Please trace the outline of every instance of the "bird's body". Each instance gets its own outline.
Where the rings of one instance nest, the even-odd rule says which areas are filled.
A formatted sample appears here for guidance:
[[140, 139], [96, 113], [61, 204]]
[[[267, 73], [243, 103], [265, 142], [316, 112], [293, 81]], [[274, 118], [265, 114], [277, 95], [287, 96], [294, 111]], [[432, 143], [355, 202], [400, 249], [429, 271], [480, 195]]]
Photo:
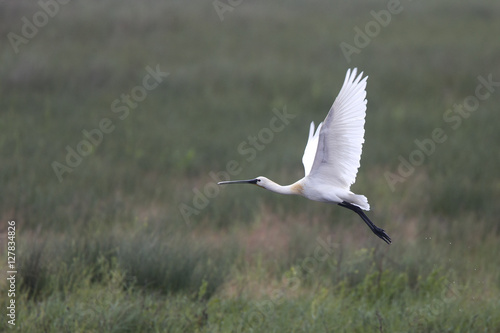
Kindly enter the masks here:
[[302, 161], [305, 169], [305, 177], [292, 184], [282, 186], [265, 177], [259, 177], [249, 180], [225, 181], [218, 184], [250, 183], [280, 194], [291, 194], [303, 196], [311, 200], [329, 203], [336, 203], [357, 213], [376, 235], [388, 243], [391, 243], [390, 237], [381, 229], [375, 226], [368, 218], [362, 210], [368, 211], [370, 208], [366, 196], [354, 194], [349, 187], [354, 183], [360, 163], [364, 133], [364, 128], [366, 109], [366, 81], [367, 77], [363, 78], [361, 73], [356, 77], [356, 68], [352, 72], [348, 69], [343, 86], [324, 121], [315, 130], [313, 122], [310, 126], [309, 137], [305, 149]]
[[[333, 187], [318, 181], [312, 177], [305, 177], [290, 185], [282, 186], [263, 176], [256, 178], [260, 181], [256, 185], [276, 193], [292, 195], [300, 195], [314, 201], [330, 203], [340, 203], [346, 201], [354, 204], [365, 210], [369, 210], [369, 205], [365, 196], [355, 194], [349, 190], [344, 189], [337, 187]], [[220, 182], [223, 184], [227, 182]]]

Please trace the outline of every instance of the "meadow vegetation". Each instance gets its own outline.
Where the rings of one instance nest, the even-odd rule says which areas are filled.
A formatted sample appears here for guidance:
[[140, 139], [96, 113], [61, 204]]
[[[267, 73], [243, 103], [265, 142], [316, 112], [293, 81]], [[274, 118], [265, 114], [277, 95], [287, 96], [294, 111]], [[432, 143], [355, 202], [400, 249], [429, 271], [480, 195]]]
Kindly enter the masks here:
[[[399, 11], [383, 23], [373, 23], [390, 1], [333, 2], [321, 1], [244, 1], [218, 14], [212, 1], [109, 1], [59, 2], [56, 10], [32, 37], [23, 36], [23, 25], [43, 9], [37, 1], [0, 1], [0, 157], [1, 163], [0, 244], [7, 244], [7, 221], [16, 220], [16, 326], [9, 325], [3, 309], [0, 331], [45, 332], [500, 332], [500, 273], [498, 255], [500, 248], [500, 179], [499, 168], [500, 42], [500, 4], [489, 1], [401, 1]], [[321, 122], [342, 85], [346, 69], [360, 67], [369, 77], [367, 91], [368, 106], [364, 150], [354, 191], [368, 196], [372, 209], [367, 215], [390, 235], [394, 243], [388, 246], [372, 234], [356, 214], [336, 206], [307, 201], [303, 198], [279, 196], [250, 186], [219, 188], [214, 185], [218, 177], [245, 178], [265, 175], [282, 184], [290, 184], [304, 175], [301, 159], [311, 121]], [[490, 94], [471, 107], [469, 96], [477, 96], [481, 78], [494, 82], [479, 92]], [[362, 46], [356, 44], [357, 32], [379, 24]], [[2, 309], [6, 307], [8, 284], [2, 269], [0, 285]], [[272, 118], [285, 111], [294, 117], [272, 122], [280, 128], [270, 132]], [[340, 43], [347, 43], [359, 50], [346, 58]], [[14, 33], [25, 39], [14, 47], [8, 33]], [[154, 69], [165, 73], [153, 89]], [[6, 245], [0, 248], [2, 268], [7, 261]], [[442, 130], [439, 140], [432, 139], [436, 128]], [[471, 111], [458, 111], [457, 105], [467, 106]]]

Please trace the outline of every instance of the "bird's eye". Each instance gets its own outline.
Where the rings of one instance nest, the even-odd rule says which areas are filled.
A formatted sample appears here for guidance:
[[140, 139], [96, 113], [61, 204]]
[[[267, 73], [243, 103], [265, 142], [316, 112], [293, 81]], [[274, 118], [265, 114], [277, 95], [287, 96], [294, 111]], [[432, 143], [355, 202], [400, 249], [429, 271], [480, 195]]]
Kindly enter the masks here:
[[262, 180], [260, 179], [256, 179], [257, 182], [260, 182]]

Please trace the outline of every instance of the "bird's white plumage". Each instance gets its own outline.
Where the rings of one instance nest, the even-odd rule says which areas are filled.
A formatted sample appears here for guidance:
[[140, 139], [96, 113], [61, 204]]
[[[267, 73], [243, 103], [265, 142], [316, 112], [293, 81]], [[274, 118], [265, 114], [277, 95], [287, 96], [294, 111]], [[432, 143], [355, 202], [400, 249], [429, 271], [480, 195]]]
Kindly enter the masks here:
[[304, 153], [302, 160], [304, 167], [305, 172], [305, 176], [308, 176], [312, 168], [317, 149], [319, 138], [319, 134], [322, 126], [321, 122], [315, 132], [314, 122], [311, 122], [308, 140], [305, 148]]
[[364, 127], [366, 111], [366, 83], [367, 77], [362, 78], [362, 72], [356, 77], [357, 69], [347, 72], [345, 80], [341, 89], [322, 125], [317, 144], [317, 149], [312, 167], [308, 177], [320, 179], [323, 184], [327, 184], [348, 190], [355, 180], [360, 163], [360, 159], [364, 140]]
[[371, 210], [366, 196], [356, 194], [350, 191], [350, 187], [355, 181], [360, 162], [364, 137], [364, 127], [366, 111], [366, 85], [367, 77], [363, 77], [363, 73], [357, 74], [357, 70], [348, 70], [342, 87], [338, 95], [324, 120], [315, 131], [314, 123], [310, 124], [309, 135], [302, 160], [306, 176], [290, 185], [282, 186], [265, 177], [259, 177], [247, 180], [222, 181], [217, 184], [235, 184], [242, 183], [253, 184], [276, 193], [300, 195], [312, 200], [332, 203], [336, 203], [357, 213], [376, 235], [390, 245], [391, 240], [384, 230], [379, 228], [364, 214], [362, 210]]

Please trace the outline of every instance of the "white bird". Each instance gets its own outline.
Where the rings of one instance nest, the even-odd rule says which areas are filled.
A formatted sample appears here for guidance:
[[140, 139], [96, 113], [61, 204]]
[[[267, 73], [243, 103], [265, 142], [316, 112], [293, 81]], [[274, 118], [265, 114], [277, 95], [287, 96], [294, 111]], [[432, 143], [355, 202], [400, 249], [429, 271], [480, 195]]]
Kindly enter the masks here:
[[362, 72], [356, 77], [357, 69], [347, 71], [346, 78], [338, 95], [323, 122], [314, 131], [314, 121], [310, 126], [309, 136], [302, 160], [305, 171], [305, 177], [290, 185], [282, 186], [263, 176], [248, 180], [222, 181], [218, 185], [244, 183], [253, 184], [276, 193], [300, 195], [315, 201], [334, 203], [356, 212], [370, 228], [373, 233], [390, 245], [391, 240], [384, 230], [374, 225], [362, 210], [368, 211], [370, 207], [365, 196], [356, 194], [350, 191], [350, 187], [355, 181], [360, 162], [364, 137], [364, 127], [366, 111], [366, 79]]

